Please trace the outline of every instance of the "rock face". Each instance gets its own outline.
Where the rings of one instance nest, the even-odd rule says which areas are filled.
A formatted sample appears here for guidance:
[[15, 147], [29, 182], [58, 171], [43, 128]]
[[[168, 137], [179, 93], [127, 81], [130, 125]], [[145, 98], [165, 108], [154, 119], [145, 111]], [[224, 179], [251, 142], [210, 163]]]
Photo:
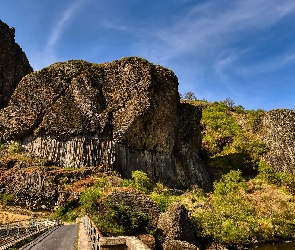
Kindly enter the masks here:
[[266, 113], [262, 120], [261, 127], [261, 133], [263, 141], [267, 144], [269, 150], [266, 155], [263, 156], [263, 160], [264, 160], [272, 166], [273, 166], [276, 171], [286, 171], [295, 175], [295, 149], [294, 145], [295, 137], [295, 111], [286, 109], [276, 109]]
[[168, 241], [172, 240], [185, 241], [192, 244], [196, 244], [195, 239], [194, 230], [188, 215], [188, 211], [186, 209], [182, 204], [178, 203], [172, 203], [169, 207], [166, 213], [160, 215], [157, 226], [156, 237], [160, 244], [162, 244]]
[[21, 79], [27, 74], [33, 71], [29, 63], [25, 54], [17, 43], [16, 44], [14, 38], [15, 32], [14, 28], [11, 28], [0, 20], [0, 108], [4, 107], [8, 102], [13, 92]]
[[[60, 206], [65, 204], [71, 195], [71, 199], [76, 198], [72, 190], [66, 190], [66, 184], [72, 184], [89, 177], [95, 173], [94, 169], [65, 170], [54, 167], [47, 166], [41, 162], [34, 161], [29, 158], [22, 160], [20, 160], [14, 157], [9, 157], [0, 159], [0, 192], [13, 193], [14, 197], [14, 203], [21, 206], [31, 209], [52, 209], [56, 206]], [[76, 194], [77, 197], [80, 194]]]
[[170, 240], [166, 242], [165, 242], [163, 246], [163, 250], [198, 250], [200, 249], [193, 245], [188, 243], [188, 242], [176, 240]]
[[94, 64], [83, 61], [71, 61], [55, 64], [36, 72], [31, 73], [22, 79], [10, 100], [9, 105], [0, 111], [0, 141], [18, 140], [30, 153], [39, 157], [46, 158], [61, 166], [74, 167], [108, 165], [119, 171], [125, 177], [130, 177], [132, 170], [144, 170], [153, 181], [160, 181], [170, 186], [178, 186], [196, 183], [203, 187], [208, 187], [209, 178], [200, 159], [201, 136], [199, 122], [201, 118], [201, 110], [188, 104], [180, 104], [178, 90], [178, 80], [173, 72], [160, 66], [154, 65], [141, 58], [131, 57], [110, 63]]

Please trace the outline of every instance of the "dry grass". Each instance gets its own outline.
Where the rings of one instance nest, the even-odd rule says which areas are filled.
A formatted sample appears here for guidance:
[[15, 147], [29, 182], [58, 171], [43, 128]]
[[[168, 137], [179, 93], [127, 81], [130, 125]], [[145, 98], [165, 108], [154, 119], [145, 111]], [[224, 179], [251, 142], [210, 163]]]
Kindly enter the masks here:
[[32, 218], [31, 216], [27, 215], [20, 214], [6, 211], [0, 208], [0, 225], [3, 224], [19, 221], [20, 221]]

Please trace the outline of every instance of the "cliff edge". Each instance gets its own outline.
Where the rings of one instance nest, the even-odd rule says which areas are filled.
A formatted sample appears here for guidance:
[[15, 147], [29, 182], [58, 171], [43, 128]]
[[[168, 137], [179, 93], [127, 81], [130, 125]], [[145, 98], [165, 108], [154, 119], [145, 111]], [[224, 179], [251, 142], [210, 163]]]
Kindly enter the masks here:
[[14, 28], [11, 28], [0, 20], [0, 108], [6, 106], [12, 94], [22, 77], [29, 73], [31, 73], [33, 70], [30, 65], [25, 54], [20, 47], [15, 41], [15, 32]]

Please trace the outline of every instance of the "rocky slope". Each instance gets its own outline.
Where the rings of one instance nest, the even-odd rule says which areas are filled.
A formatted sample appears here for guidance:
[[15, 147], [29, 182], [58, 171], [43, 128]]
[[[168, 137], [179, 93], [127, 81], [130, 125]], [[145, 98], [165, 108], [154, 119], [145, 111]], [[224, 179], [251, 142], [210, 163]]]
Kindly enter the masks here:
[[25, 54], [17, 43], [16, 43], [14, 38], [15, 32], [14, 28], [9, 28], [9, 26], [0, 20], [0, 108], [4, 107], [8, 102], [14, 90], [23, 76], [33, 71], [29, 63]]
[[29, 157], [24, 154], [10, 154], [9, 156], [1, 155], [0, 164], [0, 194], [2, 193], [13, 194], [14, 199], [14, 203], [28, 209], [52, 209], [57, 206], [62, 206], [70, 200], [75, 200], [80, 193], [79, 186], [86, 188], [88, 184], [93, 184], [92, 176], [95, 176], [97, 169], [91, 168], [83, 168], [75, 170], [72, 170], [61, 168], [54, 166], [47, 166], [51, 164], [45, 160], [35, 159]]
[[138, 169], [148, 173], [149, 177], [155, 181], [160, 181], [171, 186], [178, 186], [196, 183], [203, 187], [209, 187], [209, 178], [199, 156], [201, 141], [200, 127], [201, 109], [188, 104], [180, 104], [178, 90], [178, 81], [173, 72], [160, 66], [154, 65], [141, 58], [132, 57], [122, 59], [111, 63], [95, 64], [82, 61], [71, 61], [55, 64], [36, 72], [31, 73], [22, 79], [11, 98], [9, 105], [0, 111], [0, 135], [1, 141], [17, 140], [33, 155], [46, 158], [63, 167], [75, 167], [109, 165], [126, 177], [130, 177], [132, 171]]

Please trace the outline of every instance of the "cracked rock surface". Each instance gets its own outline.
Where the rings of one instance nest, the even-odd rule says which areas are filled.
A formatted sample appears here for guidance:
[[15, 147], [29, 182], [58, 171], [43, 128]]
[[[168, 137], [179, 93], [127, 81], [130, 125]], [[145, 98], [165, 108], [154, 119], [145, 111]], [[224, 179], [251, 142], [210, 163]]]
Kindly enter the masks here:
[[8, 102], [13, 92], [17, 86], [20, 80], [27, 74], [33, 71], [29, 63], [25, 54], [20, 47], [15, 41], [15, 32], [14, 28], [11, 28], [0, 20], [0, 108], [4, 107]]
[[133, 170], [143, 170], [153, 181], [160, 181], [170, 186], [180, 187], [195, 184], [205, 188], [209, 186], [209, 177], [199, 156], [201, 144], [200, 122], [201, 116], [201, 109], [188, 104], [180, 104], [178, 89], [178, 79], [172, 71], [161, 66], [152, 64], [144, 59], [136, 57], [129, 57], [109, 63], [97, 64], [79, 60], [75, 60], [54, 64], [48, 67], [25, 76], [21, 81], [13, 94], [7, 107], [0, 110], [0, 141], [18, 140], [30, 154], [50, 160], [59, 166], [79, 168], [85, 166], [94, 166], [107, 165], [118, 171], [125, 177], [130, 177]]

